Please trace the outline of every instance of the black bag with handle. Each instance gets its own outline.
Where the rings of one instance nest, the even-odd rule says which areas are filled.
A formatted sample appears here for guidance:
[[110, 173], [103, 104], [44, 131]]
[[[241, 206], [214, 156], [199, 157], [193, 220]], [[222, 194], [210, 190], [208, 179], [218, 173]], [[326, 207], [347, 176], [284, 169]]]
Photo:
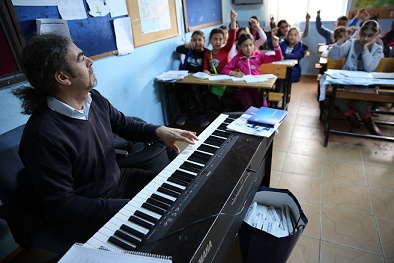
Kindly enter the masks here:
[[[138, 168], [146, 170], [150, 170], [154, 171], [158, 173], [164, 169], [176, 156], [176, 153], [170, 151], [163, 142], [159, 141], [145, 142], [135, 141], [137, 142], [128, 141], [122, 138], [115, 134], [113, 134], [114, 144], [117, 162], [120, 167], [131, 168]], [[138, 121], [145, 122], [138, 118], [133, 117], [133, 119], [137, 119]]]

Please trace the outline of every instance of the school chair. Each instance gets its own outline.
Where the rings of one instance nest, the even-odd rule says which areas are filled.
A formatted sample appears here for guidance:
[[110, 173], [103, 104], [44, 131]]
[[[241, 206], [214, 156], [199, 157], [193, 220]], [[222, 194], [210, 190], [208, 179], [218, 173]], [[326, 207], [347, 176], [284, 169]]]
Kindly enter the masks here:
[[260, 67], [260, 73], [263, 74], [272, 74], [276, 76], [277, 78], [273, 88], [274, 91], [269, 91], [268, 94], [268, 103], [270, 107], [278, 108], [278, 106], [281, 101], [281, 109], [286, 109], [287, 107], [287, 103], [285, 95], [288, 92], [286, 83], [287, 71], [287, 66], [282, 64], [275, 64], [270, 63], [266, 64], [262, 64]]
[[45, 222], [43, 209], [41, 208], [40, 201], [32, 183], [18, 155], [18, 149], [20, 140], [24, 129], [24, 124], [18, 127], [1, 135], [0, 136], [0, 161], [2, 165], [0, 167], [0, 218], [5, 220], [16, 243], [21, 247], [28, 249], [36, 247], [59, 254], [65, 253], [73, 243], [61, 239]]

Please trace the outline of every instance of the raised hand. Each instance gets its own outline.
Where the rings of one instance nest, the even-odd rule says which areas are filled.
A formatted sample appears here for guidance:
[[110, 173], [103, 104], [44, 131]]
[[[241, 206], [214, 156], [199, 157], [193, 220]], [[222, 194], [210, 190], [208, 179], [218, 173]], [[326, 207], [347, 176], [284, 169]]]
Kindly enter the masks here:
[[277, 46], [279, 42], [279, 39], [276, 35], [272, 34], [272, 43], [273, 47]]

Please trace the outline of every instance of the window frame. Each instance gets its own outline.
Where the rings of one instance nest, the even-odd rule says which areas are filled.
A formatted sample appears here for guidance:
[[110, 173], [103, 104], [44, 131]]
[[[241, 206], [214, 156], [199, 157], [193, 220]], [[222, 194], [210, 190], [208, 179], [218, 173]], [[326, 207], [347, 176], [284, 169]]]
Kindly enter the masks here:
[[3, 75], [0, 76], [0, 89], [2, 89], [13, 84], [21, 82], [26, 81], [26, 77], [21, 70], [21, 56], [23, 48], [25, 44], [24, 38], [21, 38], [19, 32], [21, 32], [20, 25], [14, 21], [18, 21], [15, 14], [11, 0], [6, 0], [4, 1], [0, 1], [0, 25], [3, 29], [5, 36], [17, 65], [18, 70], [12, 73]]

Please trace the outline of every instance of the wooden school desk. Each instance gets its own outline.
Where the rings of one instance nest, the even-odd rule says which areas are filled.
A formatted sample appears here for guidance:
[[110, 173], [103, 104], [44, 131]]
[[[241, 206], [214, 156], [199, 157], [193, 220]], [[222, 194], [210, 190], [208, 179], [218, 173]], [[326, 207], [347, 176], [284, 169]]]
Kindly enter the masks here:
[[[274, 74], [278, 79], [275, 84], [283, 85], [283, 90], [284, 96], [282, 101], [282, 105], [281, 109], [287, 110], [288, 104], [290, 102], [291, 90], [291, 76], [292, 68], [299, 62], [296, 60], [281, 60], [283, 61], [272, 62], [274, 63], [262, 64], [260, 67], [260, 73], [263, 74]], [[280, 81], [281, 83], [278, 82]]]
[[[387, 103], [394, 103], [394, 84], [371, 84], [380, 86], [373, 89], [369, 88], [364, 90], [366, 92], [359, 92], [359, 90], [355, 90], [344, 88], [344, 83], [341, 84], [339, 80], [335, 80], [335, 83], [331, 83], [332, 89], [329, 101], [327, 116], [327, 119], [325, 125], [325, 134], [324, 147], [326, 147], [328, 143], [330, 133], [333, 133], [347, 135], [361, 137], [390, 141], [394, 141], [394, 137], [386, 136], [383, 135], [381, 136], [369, 134], [353, 133], [345, 131], [341, 131], [332, 129], [332, 122], [333, 114], [335, 103], [335, 98], [339, 98], [357, 100], [369, 101]], [[386, 121], [383, 122], [375, 121], [378, 124], [390, 125], [394, 125], [394, 122]], [[394, 115], [394, 112], [378, 112], [381, 114], [385, 114]], [[351, 85], [351, 83], [346, 82], [346, 85]]]
[[[166, 90], [165, 94], [166, 98], [165, 105], [166, 103], [166, 109], [168, 118], [163, 110], [164, 120], [166, 121], [166, 125], [170, 124], [171, 110], [170, 100], [169, 95], [169, 88], [170, 88], [169, 84], [173, 85], [177, 83], [181, 84], [200, 85], [210, 86], [213, 85], [220, 85], [240, 87], [251, 88], [256, 88], [266, 91], [269, 99], [269, 92], [272, 88], [277, 78], [269, 78], [267, 81], [263, 82], [245, 83], [247, 82], [234, 81], [230, 79], [224, 80], [219, 80], [211, 81], [207, 79], [203, 79], [192, 76], [193, 72], [183, 79], [174, 81], [164, 81]], [[155, 79], [155, 81], [164, 82], [156, 79]]]

